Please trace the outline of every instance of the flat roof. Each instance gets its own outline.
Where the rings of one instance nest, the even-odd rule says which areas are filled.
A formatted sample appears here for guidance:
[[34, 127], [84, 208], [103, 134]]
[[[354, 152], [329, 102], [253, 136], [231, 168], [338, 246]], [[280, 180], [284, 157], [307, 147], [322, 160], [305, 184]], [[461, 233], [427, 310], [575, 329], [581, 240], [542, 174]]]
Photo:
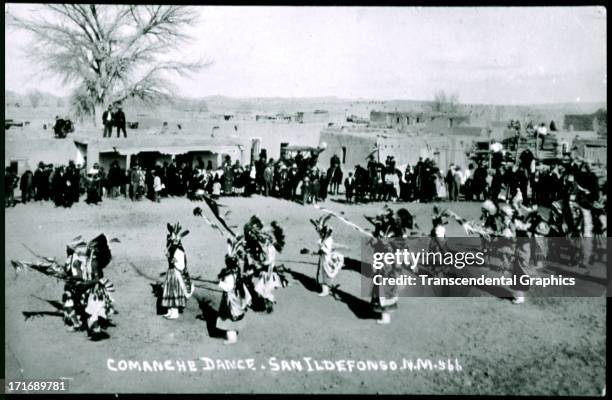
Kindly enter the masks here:
[[120, 150], [124, 151], [138, 149], [143, 149], [139, 151], [149, 151], [147, 149], [174, 148], [188, 149], [186, 148], [200, 149], [224, 147], [237, 147], [245, 144], [236, 139], [224, 137], [205, 137], [193, 135], [169, 135], [140, 135], [136, 137], [120, 138], [74, 138], [74, 143], [78, 145], [88, 145], [100, 149], [100, 152]]
[[[401, 132], [391, 128], [377, 128], [371, 127], [347, 126], [339, 127], [336, 126], [324, 128], [320, 134], [344, 135], [370, 138], [374, 139], [378, 138], [389, 139], [404, 139], [408, 140], [415, 139], [464, 139], [475, 140], [480, 137], [483, 140], [489, 140], [488, 137], [473, 135], [475, 134], [449, 133], [420, 131], [418, 132]], [[479, 127], [467, 127], [471, 129], [480, 130], [485, 128]]]

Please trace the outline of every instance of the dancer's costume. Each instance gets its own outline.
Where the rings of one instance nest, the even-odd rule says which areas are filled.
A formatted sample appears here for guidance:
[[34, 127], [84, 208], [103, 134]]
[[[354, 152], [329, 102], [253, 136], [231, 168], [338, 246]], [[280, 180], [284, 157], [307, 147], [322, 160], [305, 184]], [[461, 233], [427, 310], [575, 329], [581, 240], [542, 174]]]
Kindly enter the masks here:
[[186, 307], [187, 299], [193, 294], [193, 287], [187, 267], [187, 260], [181, 240], [190, 232], [187, 230], [183, 231], [178, 221], [175, 225], [167, 224], [168, 231], [166, 249], [166, 254], [168, 261], [168, 268], [163, 286], [162, 302], [162, 306], [170, 309]]
[[[436, 252], [443, 253], [447, 250], [446, 237], [446, 229], [445, 225], [448, 223], [446, 219], [447, 214], [447, 210], [440, 210], [438, 206], [434, 206], [432, 217], [432, 229], [430, 232], [430, 240], [428, 250], [430, 252]], [[443, 264], [439, 265], [432, 265], [432, 272], [437, 276], [444, 276], [448, 275], [452, 266], [447, 266]]]
[[[394, 239], [400, 239], [408, 237], [409, 231], [416, 227], [413, 217], [408, 210], [403, 208], [394, 213], [389, 207], [385, 205], [383, 212], [374, 218], [366, 217], [375, 227], [374, 236], [376, 237], [370, 242], [375, 252], [395, 252]], [[397, 285], [373, 285], [371, 299], [371, 305], [374, 312], [382, 314], [387, 314], [397, 309], [398, 298]], [[401, 273], [401, 269], [398, 265], [385, 263], [383, 267], [376, 272], [384, 278], [397, 278]]]
[[327, 220], [333, 216], [329, 214], [316, 220], [311, 220], [319, 236], [318, 245], [319, 249], [318, 254], [319, 254], [317, 274], [317, 282], [321, 285], [331, 287], [335, 278], [344, 265], [344, 256], [335, 249], [332, 235], [333, 231], [332, 228], [327, 225]]
[[244, 263], [244, 271], [246, 276], [250, 276], [249, 288], [253, 298], [253, 308], [257, 311], [265, 309], [269, 313], [273, 311], [273, 306], [276, 301], [273, 293], [276, 288], [285, 286], [287, 281], [282, 274], [280, 274], [276, 267], [276, 253], [281, 251], [284, 246], [284, 234], [282, 229], [273, 221], [270, 227], [265, 228], [261, 220], [257, 216], [252, 216], [248, 223], [244, 227], [244, 246], [245, 250]]
[[112, 315], [116, 313], [111, 295], [115, 290], [113, 285], [108, 279], [104, 277], [103, 270], [112, 260], [110, 241], [119, 241], [115, 239], [109, 241], [103, 233], [89, 242], [82, 241], [80, 237], [75, 238], [67, 247], [67, 257], [64, 265], [60, 265], [52, 258], [38, 256], [42, 261], [34, 263], [13, 260], [12, 264], [18, 271], [29, 267], [45, 274], [65, 281], [62, 303], [63, 320], [69, 330], [76, 330], [87, 329], [92, 338], [101, 333], [103, 328], [109, 324]]
[[344, 265], [344, 256], [334, 249], [334, 242], [331, 233], [326, 239], [319, 239], [318, 243], [319, 245], [319, 255], [317, 275], [317, 280], [319, 284], [324, 284], [328, 286], [332, 285], [336, 276]]
[[226, 266], [219, 274], [219, 285], [223, 292], [223, 296], [220, 303], [216, 327], [221, 330], [230, 331], [238, 331], [244, 328], [244, 318], [252, 299], [246, 284], [244, 283], [242, 272], [239, 265], [239, 255], [242, 251], [241, 245], [241, 241], [230, 241], [229, 246], [229, 250], [225, 260]]

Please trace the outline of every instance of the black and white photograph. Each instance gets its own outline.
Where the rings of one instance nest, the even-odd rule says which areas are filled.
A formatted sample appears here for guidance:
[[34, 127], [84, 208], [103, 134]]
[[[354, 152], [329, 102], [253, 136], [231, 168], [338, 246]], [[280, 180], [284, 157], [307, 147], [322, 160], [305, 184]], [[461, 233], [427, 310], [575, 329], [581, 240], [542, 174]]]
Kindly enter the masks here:
[[4, 250], [4, 394], [308, 394], [554, 396], [606, 396], [607, 234], [607, 9], [603, 6], [344, 6], [5, 3]]

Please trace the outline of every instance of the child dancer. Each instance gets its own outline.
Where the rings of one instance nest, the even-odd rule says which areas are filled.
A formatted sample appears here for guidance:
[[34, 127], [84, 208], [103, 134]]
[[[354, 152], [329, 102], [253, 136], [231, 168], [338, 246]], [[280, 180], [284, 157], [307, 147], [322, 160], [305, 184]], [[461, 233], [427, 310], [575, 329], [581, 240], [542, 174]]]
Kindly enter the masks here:
[[168, 230], [166, 255], [168, 259], [169, 266], [163, 288], [162, 306], [167, 308], [168, 312], [164, 316], [164, 318], [171, 319], [177, 319], [179, 316], [179, 307], [186, 307], [186, 301], [192, 294], [194, 289], [189, 276], [186, 257], [181, 240], [190, 232], [187, 230], [181, 232], [181, 227], [178, 222], [174, 225], [167, 224]]
[[224, 293], [220, 304], [216, 326], [218, 329], [226, 331], [226, 339], [223, 344], [233, 344], [237, 342], [238, 331], [244, 327], [244, 317], [248, 308], [251, 303], [251, 296], [243, 280], [239, 264], [239, 258], [238, 254], [241, 250], [242, 240], [235, 242], [228, 240], [228, 253], [225, 259], [225, 267], [218, 276], [219, 280], [219, 285]]
[[322, 297], [329, 295], [330, 287], [333, 285], [334, 279], [344, 265], [344, 256], [335, 250], [338, 248], [346, 248], [345, 246], [336, 244], [335, 246], [332, 236], [333, 230], [326, 223], [331, 216], [329, 215], [322, 217], [317, 220], [311, 220], [319, 236], [318, 244], [319, 248], [318, 252], [319, 256], [317, 275], [317, 281], [321, 286], [321, 293], [318, 295]]

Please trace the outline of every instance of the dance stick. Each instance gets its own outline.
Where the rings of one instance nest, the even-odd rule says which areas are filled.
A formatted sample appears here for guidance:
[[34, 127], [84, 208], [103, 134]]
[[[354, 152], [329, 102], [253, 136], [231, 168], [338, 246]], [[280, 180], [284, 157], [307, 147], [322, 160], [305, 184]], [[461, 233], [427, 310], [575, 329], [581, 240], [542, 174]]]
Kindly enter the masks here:
[[316, 207], [315, 208], [327, 213], [333, 215], [346, 224], [352, 227], [362, 233], [372, 238], [375, 238], [373, 234], [369, 232], [355, 224], [349, 221], [345, 218], [335, 212], [331, 210], [326, 209], [316, 204], [312, 206]]

